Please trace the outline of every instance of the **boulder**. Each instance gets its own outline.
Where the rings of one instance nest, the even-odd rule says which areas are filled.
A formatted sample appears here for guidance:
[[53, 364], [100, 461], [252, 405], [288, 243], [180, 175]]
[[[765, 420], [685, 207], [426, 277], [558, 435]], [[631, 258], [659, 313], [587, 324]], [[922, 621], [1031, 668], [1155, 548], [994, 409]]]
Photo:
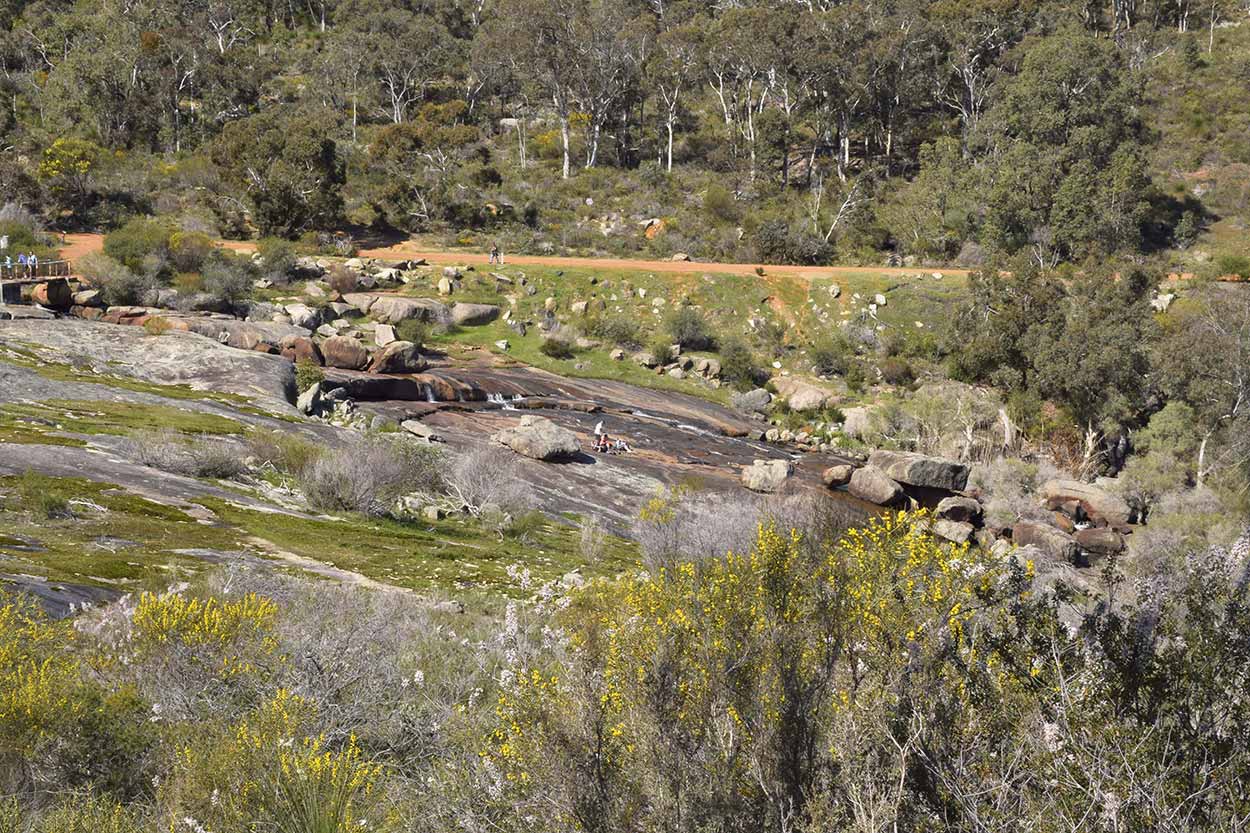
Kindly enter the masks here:
[[451, 319], [454, 324], [461, 326], [478, 326], [488, 324], [496, 319], [500, 313], [500, 308], [494, 305], [456, 302], [451, 309]]
[[954, 492], [962, 491], [966, 487], [969, 471], [968, 466], [954, 461], [915, 453], [878, 450], [869, 455], [869, 465], [878, 468], [889, 477], [903, 484], [920, 487], [941, 489]]
[[88, 307], [100, 307], [104, 306], [102, 291], [98, 289], [88, 289], [73, 293], [72, 300], [74, 305]]
[[379, 347], [384, 347], [391, 343], [396, 341], [397, 337], [393, 326], [386, 324], [378, 324], [374, 330], [374, 338], [375, 344]]
[[315, 416], [320, 412], [322, 405], [322, 400], [321, 383], [317, 382], [312, 385], [297, 397], [296, 408], [302, 413], [309, 416]]
[[378, 374], [399, 374], [420, 373], [428, 367], [428, 363], [420, 354], [418, 346], [410, 342], [402, 341], [393, 341], [378, 351], [369, 366], [368, 372]]
[[1076, 564], [1080, 555], [1079, 546], [1073, 537], [1062, 531], [1046, 524], [1030, 521], [1019, 521], [1012, 527], [1012, 540], [1019, 547], [1034, 547], [1054, 559]]
[[847, 464], [840, 464], [826, 468], [822, 474], [822, 480], [827, 487], [832, 488], [846, 485], [850, 482], [855, 470], [854, 466]]
[[32, 300], [39, 305], [54, 309], [68, 309], [74, 302], [73, 295], [66, 280], [55, 280], [34, 285], [31, 295]]
[[855, 470], [848, 483], [848, 489], [853, 496], [874, 504], [884, 506], [892, 505], [900, 501], [903, 495], [902, 487], [882, 471], [874, 466], [870, 465]]
[[749, 413], [764, 413], [772, 402], [772, 393], [762, 388], [757, 388], [746, 392], [732, 396], [732, 404], [735, 409]]
[[982, 506], [976, 499], [960, 496], [946, 497], [938, 503], [935, 512], [935, 517], [939, 519], [972, 524], [979, 524], [982, 516]]
[[842, 408], [844, 419], [842, 431], [847, 436], [858, 439], [864, 437], [871, 428], [871, 408], [862, 406]]
[[315, 330], [324, 322], [320, 311], [301, 303], [294, 303], [284, 306], [283, 310], [290, 319], [292, 324], [310, 330]]
[[874, 297], [874, 303], [879, 307], [883, 307], [887, 305], [887, 301], [886, 297], [882, 294], [877, 293]]
[[443, 437], [436, 433], [434, 429], [418, 420], [405, 420], [400, 423], [401, 428], [411, 434], [430, 442], [443, 442]]
[[834, 392], [819, 387], [806, 381], [791, 377], [779, 377], [772, 380], [780, 397], [785, 399], [791, 410], [803, 412], [821, 409], [834, 402], [836, 396]]
[[956, 544], [965, 544], [970, 540], [975, 530], [972, 524], [952, 520], [938, 519], [932, 525], [932, 532], [937, 537]]
[[409, 298], [394, 296], [374, 296], [375, 300], [369, 306], [367, 314], [376, 321], [393, 325], [408, 320], [431, 322], [446, 320], [448, 313], [445, 305], [435, 300]]
[[633, 355], [633, 360], [645, 368], [655, 368], [660, 365], [655, 355], [649, 352], [640, 352]]
[[280, 355], [293, 362], [306, 362], [318, 365], [324, 365], [324, 360], [320, 351], [316, 344], [311, 338], [304, 336], [289, 336], [281, 341], [279, 348]]
[[742, 484], [751, 491], [770, 494], [778, 491], [790, 476], [793, 470], [792, 461], [781, 459], [763, 460], [757, 459], [749, 466], [744, 467], [741, 476]]
[[343, 301], [358, 310], [363, 314], [368, 314], [373, 304], [378, 300], [379, 296], [373, 294], [353, 292], [343, 295]]
[[355, 339], [345, 336], [338, 335], [325, 339], [320, 346], [326, 365], [330, 367], [353, 370], [363, 369], [368, 363], [368, 353], [361, 343]]
[[[309, 336], [307, 330], [289, 325], [264, 322], [247, 322], [229, 318], [192, 317], [175, 320], [175, 327], [207, 337], [234, 348], [243, 350], [280, 353], [282, 343], [288, 338]], [[111, 315], [115, 308], [109, 309]]]
[[529, 458], [545, 461], [551, 461], [574, 457], [580, 453], [580, 444], [576, 435], [572, 432], [546, 419], [531, 415], [522, 416], [519, 424], [515, 427], [501, 431], [492, 436], [492, 440], [509, 448], [515, 452]]
[[1092, 527], [1076, 531], [1073, 537], [1081, 549], [1097, 556], [1105, 556], [1117, 554], [1123, 552], [1125, 548], [1125, 541], [1123, 536], [1110, 528], [1102, 527]]
[[1133, 514], [1130, 506], [1121, 497], [1097, 486], [1073, 480], [1054, 479], [1045, 482], [1039, 492], [1048, 508], [1057, 509], [1069, 504], [1077, 504], [1086, 516], [1099, 525], [1118, 527], [1128, 526]]
[[447, 296], [452, 294], [454, 290], [454, 284], [452, 280], [446, 277], [443, 277], [438, 280], [437, 286], [437, 290], [440, 295]]
[[686, 253], [677, 253], [671, 256], [671, 260], [674, 262], [691, 262], [691, 256]]

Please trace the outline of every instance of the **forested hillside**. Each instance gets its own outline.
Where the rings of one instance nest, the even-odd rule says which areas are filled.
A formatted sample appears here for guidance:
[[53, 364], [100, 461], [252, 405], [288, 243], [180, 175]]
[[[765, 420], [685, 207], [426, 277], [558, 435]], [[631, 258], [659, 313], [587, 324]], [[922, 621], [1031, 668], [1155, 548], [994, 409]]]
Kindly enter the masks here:
[[1024, 254], [1042, 266], [1119, 254], [1158, 256], [1167, 267], [1224, 273], [1246, 271], [1240, 234], [1247, 209], [1250, 156], [1244, 91], [1250, 59], [1242, 5], [1224, 0], [1070, 5], [1036, 0], [849, 0], [309, 0], [284, 4], [247, 0], [113, 2], [109, 0], [7, 0], [0, 8], [3, 108], [0, 112], [0, 195], [37, 209], [60, 229], [113, 227], [131, 214], [168, 214], [186, 229], [230, 236], [296, 236], [318, 232], [437, 234], [443, 242], [479, 245], [498, 239], [509, 251], [604, 251], [800, 263], [984, 263], [993, 253]]

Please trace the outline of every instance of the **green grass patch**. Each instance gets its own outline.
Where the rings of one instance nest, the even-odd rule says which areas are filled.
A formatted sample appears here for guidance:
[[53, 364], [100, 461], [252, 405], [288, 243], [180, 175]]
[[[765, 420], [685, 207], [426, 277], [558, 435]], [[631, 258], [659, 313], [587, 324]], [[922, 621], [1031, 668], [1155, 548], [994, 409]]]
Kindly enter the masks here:
[[604, 557], [595, 564], [586, 563], [579, 550], [579, 529], [546, 519], [527, 524], [524, 536], [495, 535], [473, 518], [458, 515], [435, 523], [349, 517], [338, 519], [312, 519], [250, 510], [216, 499], [200, 501], [224, 522], [246, 533], [264, 539], [289, 552], [361, 574], [378, 581], [418, 590], [482, 590], [516, 594], [521, 592], [506, 572], [514, 563], [529, 568], [536, 582], [552, 581], [577, 568], [584, 576], [613, 575], [638, 565], [637, 547], [621, 539], [610, 538]]
[[244, 424], [216, 414], [191, 411], [163, 405], [97, 400], [67, 400], [55, 399], [37, 403], [8, 403], [0, 406], [0, 439], [17, 442], [47, 442], [58, 444], [56, 433], [124, 435], [139, 429], [166, 428], [187, 434], [220, 435], [243, 434]]
[[[0, 572], [29, 574], [56, 581], [128, 587], [162, 586], [177, 574], [192, 574], [209, 566], [206, 562], [178, 554], [174, 550], [197, 548], [239, 550], [239, 535], [232, 529], [198, 523], [178, 509], [152, 502], [109, 485], [73, 478], [58, 478], [29, 473], [16, 477], [0, 477], [0, 525], [6, 532], [0, 540]], [[47, 518], [46, 508], [54, 503], [67, 511]]]

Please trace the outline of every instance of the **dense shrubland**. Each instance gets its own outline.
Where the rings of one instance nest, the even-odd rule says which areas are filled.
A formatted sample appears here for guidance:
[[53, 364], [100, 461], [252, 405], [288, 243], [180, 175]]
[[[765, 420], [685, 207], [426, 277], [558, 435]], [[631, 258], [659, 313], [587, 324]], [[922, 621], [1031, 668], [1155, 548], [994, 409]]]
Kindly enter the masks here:
[[1231, 549], [1177, 549], [1174, 569], [1106, 587], [1106, 598], [1076, 598], [1032, 589], [1032, 564], [937, 542], [927, 534], [924, 515], [888, 516], [852, 532], [784, 530], [770, 510], [743, 550], [701, 552], [646, 572], [574, 587], [535, 586], [524, 569], [513, 580], [530, 601], [509, 604], [501, 625], [405, 594], [332, 587], [262, 571], [233, 569], [53, 623], [22, 600], [0, 605], [0, 738], [4, 783], [0, 814], [6, 829], [47, 831], [428, 829], [495, 830], [881, 830], [1236, 829], [1245, 812], [1250, 722], [1241, 693], [1247, 682], [1247, 538]]
[[1245, 62], [1244, 9], [1234, 4], [1155, 3], [1137, 7], [915, 3], [885, 7], [763, 0], [731, 4], [510, 0], [189, 7], [159, 2], [112, 12], [87, 4], [52, 5], [18, 0], [0, 14], [0, 80], [9, 104], [0, 120], [0, 194], [40, 213], [59, 227], [114, 227], [137, 215], [161, 215], [189, 234], [301, 237], [315, 246], [339, 229], [436, 233], [448, 242], [481, 245], [496, 238], [510, 251], [574, 249], [803, 263], [900, 259], [980, 265], [988, 252], [1027, 253], [1044, 266], [1119, 253], [1148, 254], [1171, 248], [1176, 263], [1215, 270], [1214, 255], [1243, 256], [1246, 250], [1227, 234], [1245, 219], [1245, 103], [1237, 93]]

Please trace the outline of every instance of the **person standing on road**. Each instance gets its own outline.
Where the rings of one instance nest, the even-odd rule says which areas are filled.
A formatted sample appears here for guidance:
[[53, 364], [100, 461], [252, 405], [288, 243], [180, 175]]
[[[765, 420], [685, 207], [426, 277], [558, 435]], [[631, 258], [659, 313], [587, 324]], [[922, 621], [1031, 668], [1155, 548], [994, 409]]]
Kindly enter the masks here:
[[32, 252], [29, 257], [28, 262], [31, 277], [33, 278], [38, 276], [38, 258], [36, 254]]
[[500, 250], [497, 243], [492, 245], [489, 254], [489, 264], [495, 264], [502, 265], [502, 259]]

